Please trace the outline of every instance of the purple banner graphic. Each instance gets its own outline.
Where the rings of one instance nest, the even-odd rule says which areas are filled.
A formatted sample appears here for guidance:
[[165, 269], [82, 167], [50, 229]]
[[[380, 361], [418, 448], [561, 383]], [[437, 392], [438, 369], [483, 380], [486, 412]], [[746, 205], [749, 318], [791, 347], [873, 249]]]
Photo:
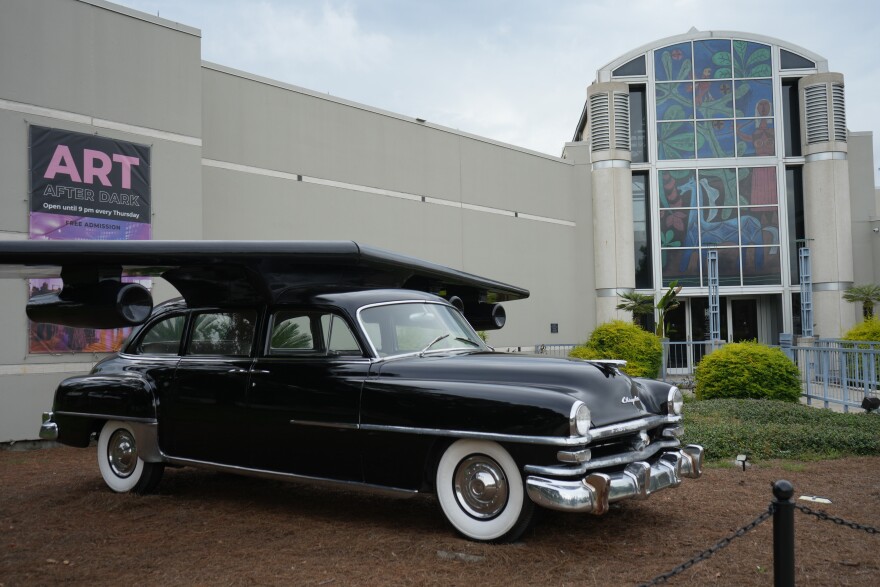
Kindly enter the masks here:
[[[150, 240], [151, 233], [150, 147], [88, 134], [31, 126], [29, 131], [30, 165], [30, 215], [29, 238], [33, 240]], [[130, 328], [99, 330], [47, 324], [29, 323], [29, 349], [31, 353], [86, 352], [116, 352], [130, 332]], [[60, 279], [30, 280], [30, 296], [59, 290], [63, 287]], [[150, 287], [150, 280], [137, 279], [140, 284]]]
[[43, 213], [150, 224], [151, 212], [150, 175], [150, 147], [133, 143], [85, 134], [30, 126], [30, 213]]

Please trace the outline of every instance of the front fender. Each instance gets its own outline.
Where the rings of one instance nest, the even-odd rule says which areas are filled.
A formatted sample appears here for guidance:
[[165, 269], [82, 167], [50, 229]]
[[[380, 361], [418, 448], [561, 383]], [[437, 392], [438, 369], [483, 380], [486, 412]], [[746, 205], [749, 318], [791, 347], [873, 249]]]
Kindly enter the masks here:
[[390, 381], [379, 379], [365, 383], [362, 396], [361, 424], [427, 430], [456, 431], [531, 437], [547, 437], [568, 438], [570, 434], [570, 418], [573, 404], [578, 400], [570, 395], [540, 388], [492, 384], [479, 382], [399, 380]]
[[665, 416], [668, 412], [668, 405], [669, 391], [674, 385], [661, 381], [643, 378], [634, 378], [639, 388], [639, 395], [646, 410], [652, 413]]

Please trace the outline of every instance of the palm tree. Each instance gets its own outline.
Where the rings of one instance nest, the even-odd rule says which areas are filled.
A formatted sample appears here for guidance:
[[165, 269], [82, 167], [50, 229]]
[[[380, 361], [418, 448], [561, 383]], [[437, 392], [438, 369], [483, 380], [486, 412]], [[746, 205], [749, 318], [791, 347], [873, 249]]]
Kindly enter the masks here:
[[639, 316], [653, 314], [654, 310], [653, 296], [639, 293], [633, 291], [622, 292], [618, 292], [618, 296], [624, 301], [617, 305], [616, 309], [633, 313], [633, 321], [637, 323]]
[[671, 282], [667, 291], [660, 299], [656, 305], [658, 312], [658, 321], [655, 334], [662, 339], [666, 337], [666, 315], [668, 311], [671, 311], [679, 307], [680, 303], [677, 297], [682, 288], [677, 280]]
[[873, 316], [873, 312], [874, 304], [880, 302], [880, 285], [874, 284], [858, 285], [846, 290], [843, 295], [843, 299], [849, 302], [856, 303], [862, 303], [863, 309], [863, 317], [870, 320]]

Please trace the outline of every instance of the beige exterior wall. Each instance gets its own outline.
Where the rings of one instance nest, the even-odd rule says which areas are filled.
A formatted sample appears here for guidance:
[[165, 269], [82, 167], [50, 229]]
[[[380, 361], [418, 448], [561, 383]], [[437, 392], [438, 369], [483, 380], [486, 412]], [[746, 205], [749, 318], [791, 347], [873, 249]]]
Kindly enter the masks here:
[[[491, 345], [515, 347], [554, 342], [566, 343], [584, 339], [592, 310], [572, 293], [585, 290], [586, 274], [579, 269], [580, 259], [593, 251], [579, 248], [576, 185], [579, 180], [572, 163], [331, 97], [211, 64], [203, 66], [205, 143], [203, 168], [205, 239], [349, 239], [422, 258], [528, 288], [532, 299], [506, 304], [509, 319], [504, 330], [489, 333]], [[551, 322], [560, 325], [558, 334], [550, 334]]]
[[[104, 136], [151, 145], [153, 236], [157, 239], [202, 239], [201, 130], [200, 32], [193, 29], [97, 0], [34, 0], [25, 2], [3, 2], [0, 18], [0, 165], [2, 212], [0, 216], [0, 239], [26, 239], [28, 234], [28, 125], [36, 125]], [[64, 377], [87, 371], [99, 357], [84, 353], [59, 356], [28, 353], [27, 322], [24, 313], [28, 284], [19, 280], [0, 280], [0, 296], [6, 308], [0, 312], [0, 437], [0, 442], [36, 438], [42, 411], [50, 409], [55, 386]], [[157, 297], [168, 297], [173, 291], [158, 285]]]
[[[875, 283], [880, 283], [880, 219], [877, 189], [874, 185], [874, 173], [873, 134], [869, 132], [850, 132], [848, 137], [849, 147], [848, 157], [851, 210], [851, 231], [853, 247], [854, 283], [860, 285]], [[875, 227], [879, 232], [874, 232]]]

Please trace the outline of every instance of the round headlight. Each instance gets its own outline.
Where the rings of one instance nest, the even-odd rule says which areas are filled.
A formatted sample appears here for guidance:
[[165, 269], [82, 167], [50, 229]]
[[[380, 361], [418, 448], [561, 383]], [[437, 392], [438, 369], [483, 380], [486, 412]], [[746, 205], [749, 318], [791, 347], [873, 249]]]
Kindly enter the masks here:
[[682, 413], [683, 405], [683, 395], [679, 388], [674, 386], [669, 389], [667, 404], [667, 410], [670, 415], [679, 415]]
[[574, 436], [586, 436], [589, 430], [591, 421], [591, 414], [589, 408], [582, 402], [577, 402], [572, 406], [571, 419], [571, 434]]

